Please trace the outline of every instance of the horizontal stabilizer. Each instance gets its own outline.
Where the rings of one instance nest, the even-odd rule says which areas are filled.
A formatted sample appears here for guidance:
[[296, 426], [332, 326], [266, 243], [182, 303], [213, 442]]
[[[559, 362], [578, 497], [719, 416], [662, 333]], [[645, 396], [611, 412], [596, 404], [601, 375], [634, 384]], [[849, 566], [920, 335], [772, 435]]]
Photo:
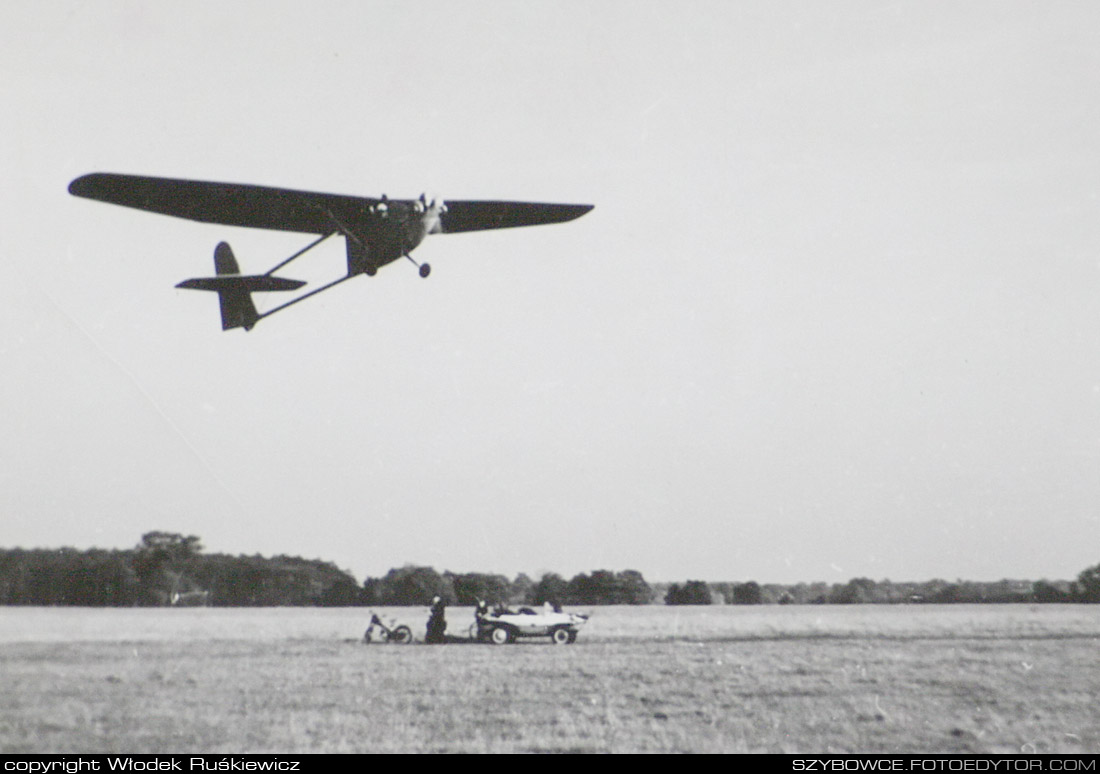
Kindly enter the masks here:
[[304, 281], [282, 278], [266, 275], [254, 275], [244, 276], [236, 275], [189, 279], [177, 284], [177, 288], [204, 290], [219, 292], [223, 291], [264, 292], [295, 290], [305, 285]]
[[188, 279], [177, 284], [177, 288], [218, 292], [223, 330], [240, 327], [250, 330], [260, 318], [251, 297], [252, 292], [287, 291], [295, 290], [307, 284], [303, 281], [264, 275], [240, 275], [237, 262], [228, 244], [223, 242], [218, 245], [215, 251], [215, 265], [217, 276], [212, 277]]

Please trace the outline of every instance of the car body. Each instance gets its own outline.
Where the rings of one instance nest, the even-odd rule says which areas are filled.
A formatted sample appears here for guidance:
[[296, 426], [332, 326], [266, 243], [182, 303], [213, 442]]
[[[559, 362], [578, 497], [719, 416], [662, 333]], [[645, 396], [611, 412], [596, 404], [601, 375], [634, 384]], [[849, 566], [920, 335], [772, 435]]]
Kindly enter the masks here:
[[521, 638], [548, 636], [556, 644], [572, 644], [576, 639], [579, 629], [589, 620], [587, 615], [560, 612], [548, 606], [540, 610], [524, 607], [516, 611], [499, 608], [494, 611], [479, 611], [476, 615], [476, 636], [479, 641], [506, 644]]

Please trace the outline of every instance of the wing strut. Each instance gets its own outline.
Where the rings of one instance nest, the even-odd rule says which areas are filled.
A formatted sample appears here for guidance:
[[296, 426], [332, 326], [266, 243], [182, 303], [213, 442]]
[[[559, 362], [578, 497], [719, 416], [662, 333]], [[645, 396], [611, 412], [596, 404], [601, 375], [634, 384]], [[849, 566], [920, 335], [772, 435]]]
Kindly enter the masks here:
[[288, 258], [274, 266], [264, 274], [268, 276], [271, 275], [308, 251], [338, 232], [334, 231], [325, 234], [305, 247], [298, 251]]
[[313, 290], [303, 294], [264, 313], [257, 315], [257, 320], [271, 316], [275, 313], [317, 294], [334, 287], [352, 278], [357, 275], [347, 275]]
[[339, 232], [343, 234], [346, 238], [352, 239], [356, 242], [365, 247], [362, 240], [353, 230], [349, 228], [328, 208], [320, 207], [319, 209], [335, 224]]
[[[377, 272], [377, 266], [372, 266], [368, 261], [369, 247], [361, 236], [342, 222], [338, 216], [327, 208], [319, 207], [320, 211], [324, 213], [345, 238], [347, 247], [347, 258], [348, 262], [347, 271], [349, 277], [363, 273], [372, 276]], [[420, 276], [427, 276], [423, 272]]]

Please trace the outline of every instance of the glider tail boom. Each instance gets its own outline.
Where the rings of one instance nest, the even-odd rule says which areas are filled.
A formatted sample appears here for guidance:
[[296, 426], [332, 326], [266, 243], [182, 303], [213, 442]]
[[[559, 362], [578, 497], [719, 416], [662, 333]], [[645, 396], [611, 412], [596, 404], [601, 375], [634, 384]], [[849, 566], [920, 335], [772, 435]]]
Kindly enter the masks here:
[[229, 245], [223, 241], [216, 247], [214, 256], [216, 276], [212, 277], [189, 279], [177, 284], [177, 288], [204, 290], [218, 293], [223, 331], [242, 326], [247, 332], [261, 319], [250, 296], [255, 292], [294, 290], [303, 286], [305, 282], [266, 275], [241, 275], [238, 264]]

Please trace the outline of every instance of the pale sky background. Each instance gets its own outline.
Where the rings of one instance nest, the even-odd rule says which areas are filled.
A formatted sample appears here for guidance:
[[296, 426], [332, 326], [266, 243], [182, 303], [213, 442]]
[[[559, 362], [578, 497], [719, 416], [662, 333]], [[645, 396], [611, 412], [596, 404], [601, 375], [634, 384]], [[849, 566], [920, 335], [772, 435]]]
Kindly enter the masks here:
[[[639, 570], [650, 580], [844, 581], [857, 576], [901, 580], [1071, 577], [1100, 561], [1100, 7], [1092, 2], [203, 2], [4, 2], [0, 8], [0, 353], [1, 357], [0, 546], [127, 548], [152, 529], [199, 535], [209, 551], [329, 559], [361, 579], [410, 562], [458, 572]], [[70, 180], [94, 170], [251, 183], [366, 196], [514, 199], [596, 204], [592, 213], [565, 225], [430, 237], [414, 255], [434, 265], [428, 281], [403, 261], [270, 318], [250, 332], [220, 330], [216, 298], [173, 286], [211, 271], [214, 245], [229, 240], [245, 270], [261, 272], [307, 243], [311, 237], [200, 224], [70, 197]], [[281, 272], [318, 282], [341, 271], [342, 239]]]

